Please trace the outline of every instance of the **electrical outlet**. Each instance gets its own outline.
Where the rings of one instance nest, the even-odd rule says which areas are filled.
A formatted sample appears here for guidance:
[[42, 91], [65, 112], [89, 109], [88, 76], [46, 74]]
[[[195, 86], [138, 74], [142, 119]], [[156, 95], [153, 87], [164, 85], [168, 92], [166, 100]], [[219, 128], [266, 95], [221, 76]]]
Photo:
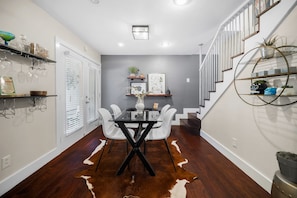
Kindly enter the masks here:
[[232, 147], [236, 149], [237, 147], [237, 139], [236, 138], [232, 138]]
[[8, 155], [2, 158], [2, 169], [4, 169], [10, 166], [11, 164], [11, 157], [12, 156]]

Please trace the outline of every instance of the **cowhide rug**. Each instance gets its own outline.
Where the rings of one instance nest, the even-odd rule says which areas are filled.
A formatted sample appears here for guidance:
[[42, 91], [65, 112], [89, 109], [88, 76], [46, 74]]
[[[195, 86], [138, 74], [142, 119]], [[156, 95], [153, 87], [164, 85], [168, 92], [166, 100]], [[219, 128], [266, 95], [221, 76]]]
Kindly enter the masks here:
[[157, 176], [150, 176], [148, 172], [144, 167], [136, 154], [128, 166], [121, 175], [117, 176], [116, 173], [127, 154], [125, 141], [116, 141], [112, 144], [107, 144], [104, 150], [103, 156], [97, 171], [95, 171], [98, 160], [106, 140], [101, 140], [101, 143], [83, 163], [88, 165], [88, 168], [79, 173], [77, 177], [85, 180], [87, 187], [94, 198], [166, 198], [181, 198], [186, 197], [186, 190], [185, 185], [198, 178], [196, 174], [189, 172], [182, 168], [182, 165], [188, 163], [187, 159], [182, 158], [181, 153], [176, 140], [168, 139], [173, 157], [176, 167], [176, 171], [175, 171], [164, 142], [162, 141], [150, 141], [146, 142], [146, 157], [151, 164]]

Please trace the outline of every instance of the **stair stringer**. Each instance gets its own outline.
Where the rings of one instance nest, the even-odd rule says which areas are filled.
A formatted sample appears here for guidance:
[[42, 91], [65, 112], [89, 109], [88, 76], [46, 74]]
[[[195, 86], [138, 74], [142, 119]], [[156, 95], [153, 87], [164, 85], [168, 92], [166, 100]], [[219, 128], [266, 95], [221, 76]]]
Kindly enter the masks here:
[[[267, 38], [271, 35], [287, 16], [291, 11], [297, 4], [297, 2], [295, 1], [282, 0], [279, 4], [272, 9], [267, 12], [260, 17], [260, 23], [261, 25], [260, 32], [249, 39], [245, 40], [245, 47], [244, 51], [246, 52], [251, 49], [257, 47], [258, 42], [262, 42], [263, 38]], [[216, 83], [216, 92], [210, 92], [210, 99], [205, 101], [204, 107], [200, 107], [198, 112], [197, 117], [202, 120], [212, 108], [228, 88], [233, 82], [235, 69], [239, 61], [243, 55], [233, 58], [233, 70], [223, 71], [223, 77], [224, 81], [222, 82]], [[245, 56], [243, 61], [248, 61], [252, 56]], [[237, 68], [237, 75], [245, 68], [243, 67], [241, 68]]]

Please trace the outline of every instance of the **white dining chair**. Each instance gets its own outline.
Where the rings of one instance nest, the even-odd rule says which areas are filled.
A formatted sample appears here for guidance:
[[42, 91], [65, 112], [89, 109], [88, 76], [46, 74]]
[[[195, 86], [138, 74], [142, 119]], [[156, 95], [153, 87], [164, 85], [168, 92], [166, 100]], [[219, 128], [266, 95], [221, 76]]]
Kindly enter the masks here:
[[[170, 135], [171, 131], [171, 126], [173, 118], [177, 110], [174, 108], [170, 108], [172, 109], [167, 110], [163, 118], [163, 120], [160, 127], [156, 128], [152, 128], [150, 132], [148, 134], [145, 139], [146, 141], [155, 140], [162, 140], [165, 142], [167, 149], [168, 152], [170, 156], [170, 158], [175, 170], [176, 170], [173, 159], [171, 151], [167, 141], [167, 139]], [[144, 153], [146, 152], [145, 145], [146, 145], [144, 142]]]
[[[170, 107], [169, 103], [168, 105], [167, 103], [166, 105], [162, 107], [158, 118], [158, 120], [157, 118], [158, 122], [154, 124], [152, 128], [159, 128], [162, 124], [162, 122], [164, 118], [164, 116], [166, 112]], [[143, 124], [142, 127], [145, 128], [147, 127], [147, 124]]]
[[119, 106], [115, 104], [111, 104], [110, 106], [113, 112], [113, 114], [115, 118], [119, 116], [122, 112]]
[[[106, 145], [108, 140], [126, 140], [126, 137], [120, 128], [116, 127], [111, 114], [107, 109], [103, 108], [99, 108], [98, 111], [102, 119], [102, 127], [103, 135], [106, 137], [107, 141], [106, 141], [101, 154], [98, 161], [96, 169], [96, 172], [98, 168], [103, 154], [104, 153], [104, 149]], [[129, 133], [130, 133], [131, 137], [134, 137], [134, 130], [130, 129], [128, 129]]]
[[[119, 106], [115, 104], [111, 104], [110, 106], [112, 110], [113, 114], [115, 118], [119, 116], [122, 112], [122, 111]], [[136, 129], [140, 126], [136, 123], [127, 123], [126, 126], [128, 128]], [[116, 126], [118, 127], [117, 124]]]
[[163, 119], [164, 119], [165, 114], [168, 110], [170, 107], [170, 105], [169, 104], [165, 104], [167, 105], [163, 106], [160, 112], [160, 114], [158, 118], [158, 122], [155, 124], [154, 124], [153, 128], [156, 128], [161, 127]]

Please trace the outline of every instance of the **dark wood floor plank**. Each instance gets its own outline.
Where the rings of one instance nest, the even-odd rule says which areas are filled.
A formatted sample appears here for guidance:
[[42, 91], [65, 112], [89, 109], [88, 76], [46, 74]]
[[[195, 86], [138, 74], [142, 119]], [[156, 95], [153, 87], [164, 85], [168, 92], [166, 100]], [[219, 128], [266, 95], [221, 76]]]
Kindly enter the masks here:
[[[171, 136], [176, 140], [182, 151], [182, 155], [189, 160], [188, 164], [184, 165], [184, 168], [197, 174], [199, 178], [193, 182], [186, 185], [187, 189], [187, 198], [210, 198], [214, 197], [227, 198], [235, 197], [246, 198], [270, 197], [270, 195], [237, 167], [202, 138], [200, 136], [187, 132], [184, 128], [177, 126], [173, 126]], [[82, 161], [91, 154], [103, 137], [101, 128], [99, 127], [65, 151], [46, 165], [1, 197], [6, 198], [31, 197], [29, 198], [40, 197], [70, 197], [87, 198], [92, 196], [83, 179], [75, 179], [77, 173], [86, 168], [87, 165], [83, 165]]]

